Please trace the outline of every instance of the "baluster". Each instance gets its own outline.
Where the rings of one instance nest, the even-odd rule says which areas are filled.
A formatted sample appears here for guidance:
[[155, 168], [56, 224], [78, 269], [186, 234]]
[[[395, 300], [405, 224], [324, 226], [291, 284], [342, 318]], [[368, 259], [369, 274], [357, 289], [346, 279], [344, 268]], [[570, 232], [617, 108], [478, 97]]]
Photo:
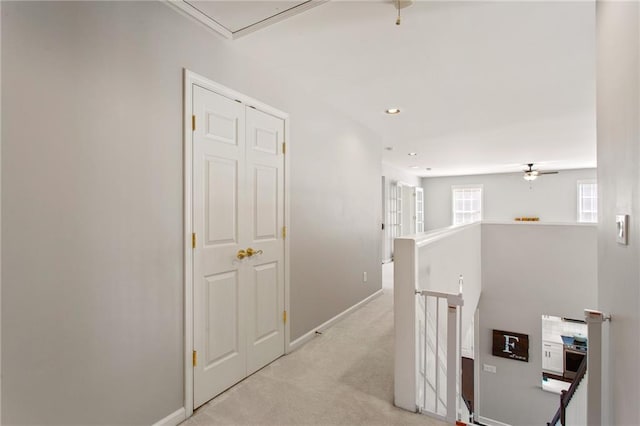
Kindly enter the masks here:
[[566, 413], [566, 397], [567, 391], [563, 390], [561, 391], [560, 400], [560, 408], [561, 412], [560, 419], [561, 425], [566, 426], [566, 421], [565, 417]]

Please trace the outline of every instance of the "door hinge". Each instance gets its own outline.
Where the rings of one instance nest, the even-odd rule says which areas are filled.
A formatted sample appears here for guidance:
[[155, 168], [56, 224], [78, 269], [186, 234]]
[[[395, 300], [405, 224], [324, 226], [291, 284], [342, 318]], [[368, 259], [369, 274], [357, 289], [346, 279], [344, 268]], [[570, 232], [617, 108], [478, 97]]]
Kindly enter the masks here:
[[193, 365], [194, 367], [197, 366], [197, 351], [193, 350], [193, 356], [192, 354], [193, 361]]
[[282, 228], [282, 238], [285, 239], [286, 237], [286, 226]]
[[192, 248], [196, 249], [196, 233], [192, 233]]
[[286, 154], [286, 142], [283, 142], [282, 147], [282, 151], [283, 155]]
[[286, 323], [287, 321], [287, 311], [285, 311], [287, 310], [283, 311], [283, 323]]
[[196, 129], [196, 116], [194, 115], [192, 115], [192, 130], [195, 131]]

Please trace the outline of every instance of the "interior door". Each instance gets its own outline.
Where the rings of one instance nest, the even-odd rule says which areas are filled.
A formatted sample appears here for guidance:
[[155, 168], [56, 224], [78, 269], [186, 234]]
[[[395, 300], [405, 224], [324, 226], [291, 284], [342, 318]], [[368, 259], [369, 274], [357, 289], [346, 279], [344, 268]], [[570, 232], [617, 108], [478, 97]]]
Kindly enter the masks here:
[[283, 260], [284, 248], [282, 234], [284, 219], [283, 205], [284, 181], [284, 165], [282, 149], [284, 138], [284, 120], [247, 106], [246, 113], [246, 161], [250, 211], [250, 221], [246, 227], [251, 230], [248, 241], [250, 248], [259, 254], [253, 256], [247, 264], [248, 304], [247, 341], [248, 356], [247, 363], [247, 374], [250, 374], [282, 355], [284, 351], [284, 275]]
[[386, 263], [391, 261], [391, 249], [389, 227], [390, 229], [389, 212], [389, 205], [388, 201], [389, 195], [389, 179], [382, 175], [381, 183], [382, 209], [383, 215], [381, 228], [382, 236], [382, 263]]
[[407, 185], [402, 185], [402, 232], [402, 236], [415, 234], [415, 220], [414, 216], [415, 210], [415, 197], [414, 188]]
[[424, 233], [424, 193], [423, 188], [419, 187], [414, 187], [415, 211], [415, 222], [416, 226], [415, 233]]
[[395, 200], [396, 204], [395, 208], [396, 224], [396, 232], [394, 237], [400, 237], [404, 235], [405, 227], [404, 220], [403, 222], [404, 216], [403, 210], [404, 206], [403, 197], [404, 187], [399, 181], [395, 187]]
[[194, 349], [198, 355], [194, 371], [194, 407], [199, 406], [243, 378], [246, 373], [246, 319], [243, 302], [246, 298], [246, 290], [243, 285], [248, 273], [236, 256], [248, 239], [247, 219], [248, 205], [245, 176], [245, 113], [243, 105], [200, 87], [193, 85], [193, 109], [197, 125], [193, 135], [193, 220], [196, 243], [194, 254]]
[[282, 149], [284, 134], [284, 121], [203, 88], [193, 85], [193, 113], [197, 124], [193, 133], [193, 223], [196, 240], [193, 265], [194, 307], [194, 349], [198, 355], [194, 369], [194, 409], [284, 353], [284, 277], [283, 270], [284, 246], [281, 232], [284, 222], [284, 163]]
[[394, 248], [394, 240], [401, 235], [401, 218], [402, 214], [401, 209], [402, 202], [401, 191], [401, 187], [398, 182], [390, 181], [388, 185], [387, 222], [386, 227], [387, 237], [389, 245], [388, 247], [388, 251], [390, 259], [393, 260]]

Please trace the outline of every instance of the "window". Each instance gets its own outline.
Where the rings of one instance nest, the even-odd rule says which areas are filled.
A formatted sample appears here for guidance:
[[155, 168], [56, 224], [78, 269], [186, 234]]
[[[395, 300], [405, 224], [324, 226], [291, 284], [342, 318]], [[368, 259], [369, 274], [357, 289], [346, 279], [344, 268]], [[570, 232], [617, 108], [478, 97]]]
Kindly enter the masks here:
[[482, 186], [478, 185], [473, 186], [463, 186], [465, 187], [455, 186], [452, 187], [452, 221], [453, 225], [457, 225], [469, 223], [481, 220], [482, 216]]
[[578, 181], [578, 195], [577, 199], [578, 205], [578, 222], [589, 223], [596, 223], [598, 219], [597, 208], [598, 203], [597, 194], [597, 183], [593, 179], [588, 181]]

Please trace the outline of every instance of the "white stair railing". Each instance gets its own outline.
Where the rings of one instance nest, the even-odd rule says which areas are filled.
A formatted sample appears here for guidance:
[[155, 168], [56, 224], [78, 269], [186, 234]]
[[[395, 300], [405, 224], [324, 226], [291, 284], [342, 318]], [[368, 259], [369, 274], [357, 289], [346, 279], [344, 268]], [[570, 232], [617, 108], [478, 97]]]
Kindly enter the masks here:
[[[395, 239], [394, 266], [394, 320], [395, 342], [394, 401], [396, 406], [410, 411], [423, 413], [454, 424], [459, 415], [459, 391], [461, 387], [461, 336], [471, 325], [481, 292], [481, 226], [477, 223], [435, 231], [422, 235]], [[464, 303], [461, 286], [462, 275], [465, 280]]]
[[[464, 304], [462, 293], [453, 294], [424, 290], [415, 292], [422, 299], [419, 303], [423, 316], [419, 327], [421, 347], [419, 348], [421, 365], [418, 381], [418, 411], [437, 417], [453, 424], [456, 420], [459, 409], [460, 393], [459, 380], [461, 369], [461, 334], [460, 330], [461, 308]], [[446, 315], [442, 314], [446, 309]]]

